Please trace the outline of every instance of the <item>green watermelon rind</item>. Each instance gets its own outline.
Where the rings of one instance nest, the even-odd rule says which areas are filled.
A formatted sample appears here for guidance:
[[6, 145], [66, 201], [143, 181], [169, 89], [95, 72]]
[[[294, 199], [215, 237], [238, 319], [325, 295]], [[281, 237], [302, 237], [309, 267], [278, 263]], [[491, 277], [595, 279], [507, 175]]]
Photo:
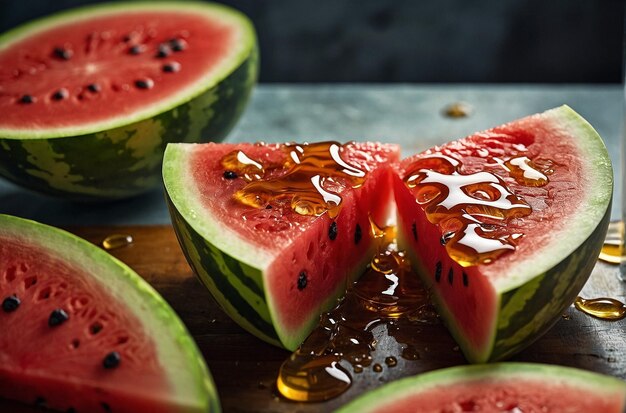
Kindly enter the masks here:
[[97, 132], [109, 130], [152, 118], [158, 115], [171, 110], [203, 94], [224, 80], [256, 52], [256, 35], [252, 24], [246, 16], [232, 8], [218, 4], [189, 1], [175, 2], [153, 2], [115, 3], [83, 6], [29, 22], [0, 35], [0, 51], [23, 39], [42, 31], [67, 22], [74, 22], [95, 17], [122, 12], [126, 14], [136, 12], [165, 11], [177, 12], [182, 10], [189, 11], [212, 18], [217, 17], [222, 22], [229, 22], [240, 31], [241, 39], [236, 43], [237, 49], [231, 50], [231, 57], [225, 60], [212, 72], [165, 100], [131, 115], [123, 114], [117, 119], [105, 121], [82, 127], [47, 129], [41, 131], [19, 130], [0, 128], [0, 137], [8, 139], [48, 139], [91, 134]]
[[[44, 136], [13, 134], [0, 130], [0, 175], [15, 183], [39, 192], [78, 201], [96, 201], [104, 199], [120, 199], [143, 193], [160, 185], [163, 154], [169, 142], [202, 142], [223, 140], [244, 111], [258, 77], [258, 53], [254, 31], [250, 22], [237, 12], [216, 5], [200, 6], [193, 3], [176, 3], [176, 7], [190, 7], [214, 9], [233, 14], [240, 19], [251, 47], [221, 79], [211, 75], [206, 84], [187, 95], [188, 99], [163, 108], [144, 119], [129, 117], [120, 125], [112, 123], [90, 130], [74, 130], [65, 134], [51, 132]], [[118, 10], [126, 5], [93, 6], [82, 8], [45, 19], [50, 24], [75, 16], [88, 15], [91, 10]], [[19, 32], [30, 33], [35, 22], [6, 34], [2, 38], [13, 37], [11, 33]], [[130, 7], [140, 10], [150, 6], [138, 4]]]
[[103, 250], [84, 240], [65, 231], [36, 222], [12, 216], [0, 214], [0, 237], [7, 237], [34, 246], [44, 253], [48, 253], [56, 258], [89, 274], [113, 297], [118, 299], [140, 320], [147, 333], [152, 338], [159, 357], [159, 363], [173, 390], [173, 394], [177, 400], [188, 406], [187, 412], [220, 412], [219, 398], [212, 377], [197, 346], [184, 325], [170, 306], [154, 289], [128, 266]]
[[622, 408], [626, 407], [626, 382], [613, 377], [575, 368], [552, 365], [541, 364], [508, 362], [481, 365], [459, 366], [437, 370], [411, 377], [403, 378], [368, 392], [338, 409], [335, 413], [363, 412], [372, 412], [384, 407], [386, 403], [432, 389], [470, 381], [485, 379], [498, 380], [496, 379], [534, 380], [545, 381], [547, 385], [561, 384], [574, 387], [576, 391], [587, 392], [610, 396], [620, 395], [622, 400]]
[[[606, 148], [600, 137], [590, 124], [568, 106], [562, 106], [533, 116], [547, 117], [549, 121], [558, 120], [561, 127], [574, 132], [569, 134], [575, 139], [586, 164], [585, 177], [589, 180], [587, 198], [582, 200], [576, 213], [575, 224], [565, 226], [553, 235], [555, 241], [527, 259], [507, 268], [507, 273], [500, 276], [493, 283], [498, 299], [494, 308], [496, 312], [487, 346], [482, 349], [475, 349], [465, 337], [462, 329], [456, 322], [446, 303], [438, 294], [432, 279], [410, 247], [407, 253], [418, 273], [429, 289], [433, 291], [433, 299], [448, 329], [459, 345], [468, 361], [475, 363], [503, 360], [517, 353], [534, 342], [554, 324], [572, 303], [590, 276], [603, 244], [610, 218], [613, 181], [611, 162]], [[399, 225], [399, 245], [410, 245], [408, 236]]]

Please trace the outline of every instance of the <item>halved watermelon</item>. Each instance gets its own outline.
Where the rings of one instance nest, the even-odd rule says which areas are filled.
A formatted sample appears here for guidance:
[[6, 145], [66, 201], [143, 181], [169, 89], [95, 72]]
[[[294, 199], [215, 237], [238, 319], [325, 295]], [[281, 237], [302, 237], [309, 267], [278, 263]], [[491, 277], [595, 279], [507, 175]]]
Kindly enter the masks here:
[[41, 224], [5, 215], [0, 215], [0, 365], [0, 396], [61, 411], [74, 412], [161, 413], [219, 411], [219, 402], [210, 374], [193, 340], [169, 305], [144, 281], [128, 267], [99, 248], [69, 233]]
[[564, 106], [518, 120], [427, 151], [404, 160], [397, 167], [394, 183], [401, 246], [407, 249], [416, 269], [432, 292], [440, 313], [469, 361], [481, 362], [506, 358], [526, 347], [547, 330], [573, 301], [590, 274], [602, 246], [609, 220], [613, 181], [611, 165], [607, 151], [600, 137], [588, 123], [569, 107]]
[[526, 363], [497, 363], [484, 365], [453, 367], [395, 381], [365, 394], [339, 409], [337, 413], [357, 412], [362, 413], [386, 412], [401, 413], [415, 412], [426, 413], [455, 412], [501, 412], [518, 413], [551, 412], [586, 413], [590, 412], [621, 413], [626, 409], [626, 383], [616, 378], [573, 368]]
[[169, 144], [164, 157], [163, 175], [173, 224], [189, 263], [225, 311], [243, 327], [265, 341], [294, 350], [317, 324], [320, 313], [329, 308], [362, 271], [372, 257], [373, 247], [370, 219], [382, 224], [388, 217], [392, 196], [389, 163], [399, 160], [398, 146], [373, 143], [348, 143], [325, 142], [312, 144]]
[[128, 197], [155, 187], [161, 183], [160, 174], [163, 153], [168, 142], [218, 141], [224, 138], [242, 113], [257, 77], [258, 62], [255, 33], [251, 22], [241, 13], [221, 5], [197, 2], [135, 2], [90, 6], [64, 12], [23, 25], [0, 36], [0, 140], [0, 175], [34, 190], [81, 200]]

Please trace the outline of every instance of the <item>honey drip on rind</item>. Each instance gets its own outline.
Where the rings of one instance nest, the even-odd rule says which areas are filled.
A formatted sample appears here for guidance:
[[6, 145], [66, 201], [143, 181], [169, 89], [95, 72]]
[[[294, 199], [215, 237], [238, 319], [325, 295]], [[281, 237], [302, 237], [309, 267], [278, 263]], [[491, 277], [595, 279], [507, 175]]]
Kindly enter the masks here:
[[[248, 157], [243, 151], [237, 150], [226, 155], [222, 160], [222, 165], [226, 170], [234, 172], [247, 181], [246, 185], [234, 193], [234, 198], [241, 203], [256, 208], [264, 208], [276, 201], [288, 200], [293, 211], [302, 215], [319, 216], [327, 212], [331, 219], [337, 217], [342, 205], [342, 199], [339, 193], [346, 186], [357, 188], [364, 183], [367, 172], [345, 161], [342, 157], [343, 146], [337, 142], [319, 142], [321, 143], [289, 144], [281, 146], [286, 156], [284, 164], [264, 166], [261, 162]], [[279, 168], [284, 169], [284, 173], [270, 173]]]
[[576, 309], [591, 316], [604, 320], [619, 320], [626, 317], [626, 305], [620, 301], [612, 298], [606, 298], [606, 297], [590, 299], [586, 299], [579, 296], [576, 299], [574, 304]]
[[[451, 258], [464, 267], [491, 263], [502, 254], [515, 249], [517, 241], [524, 234], [511, 231], [506, 224], [513, 219], [528, 216], [532, 210], [528, 203], [522, 198], [513, 193], [498, 175], [484, 171], [468, 174], [460, 173], [461, 162], [454, 158], [440, 154], [433, 154], [417, 160], [405, 177], [405, 184], [412, 191], [416, 198], [416, 202], [423, 206], [427, 218], [431, 223], [438, 224], [443, 235], [442, 242]], [[529, 164], [523, 160], [518, 163], [530, 169]], [[524, 168], [520, 167], [520, 173], [525, 174]], [[510, 160], [514, 166], [518, 164], [515, 160]], [[533, 180], [538, 175], [532, 174]]]
[[338, 396], [350, 387], [353, 374], [361, 374], [366, 370], [382, 374], [385, 368], [396, 367], [400, 362], [392, 355], [384, 354], [376, 359], [377, 336], [386, 329], [388, 335], [394, 337], [398, 343], [404, 343], [401, 357], [408, 361], [421, 359], [414, 340], [420, 340], [416, 330], [425, 324], [438, 323], [438, 316], [431, 305], [427, 295], [420, 285], [417, 277], [410, 269], [410, 264], [402, 252], [398, 252], [395, 246], [395, 227], [381, 228], [371, 221], [371, 231], [379, 246], [378, 251], [371, 261], [370, 267], [348, 291], [346, 295], [334, 309], [322, 315], [319, 325], [296, 351], [281, 366], [277, 380], [277, 390], [286, 398], [297, 401], [322, 401]]

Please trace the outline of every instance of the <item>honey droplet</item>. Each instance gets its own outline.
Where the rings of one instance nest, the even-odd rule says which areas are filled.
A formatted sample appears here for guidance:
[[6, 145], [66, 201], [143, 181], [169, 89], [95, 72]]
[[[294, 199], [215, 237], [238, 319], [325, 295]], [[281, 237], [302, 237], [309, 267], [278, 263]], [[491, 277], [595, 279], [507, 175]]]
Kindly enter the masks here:
[[[337, 396], [349, 388], [352, 382], [350, 374], [339, 364], [337, 356], [329, 355], [322, 357], [299, 355], [298, 363], [284, 362], [280, 369], [277, 381], [277, 388], [280, 393], [289, 400], [314, 402], [327, 400]], [[290, 360], [294, 361], [296, 359], [293, 355]]]
[[133, 236], [126, 234], [112, 234], [104, 238], [101, 244], [105, 250], [112, 250], [128, 246], [133, 243]]
[[449, 105], [445, 108], [443, 113], [446, 117], [453, 118], [459, 118], [466, 117], [470, 115], [473, 109], [470, 105], [464, 102], [456, 102]]
[[385, 358], [385, 362], [387, 366], [391, 367], [395, 367], [397, 364], [397, 360], [396, 358], [392, 356], [389, 356]]
[[619, 320], [626, 317], [626, 305], [618, 300], [611, 298], [601, 297], [603, 298], [587, 299], [578, 296], [575, 301], [575, 308], [584, 313], [603, 320]]
[[374, 372], [379, 373], [383, 371], [383, 367], [379, 364], [378, 363], [374, 364], [372, 368]]

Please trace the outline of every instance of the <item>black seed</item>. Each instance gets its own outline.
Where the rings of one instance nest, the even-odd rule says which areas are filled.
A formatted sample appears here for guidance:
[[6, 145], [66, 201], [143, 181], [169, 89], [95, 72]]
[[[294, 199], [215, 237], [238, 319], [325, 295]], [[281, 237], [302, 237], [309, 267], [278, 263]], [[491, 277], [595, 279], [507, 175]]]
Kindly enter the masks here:
[[306, 271], [301, 271], [299, 274], [298, 278], [297, 285], [298, 290], [302, 291], [307, 286], [308, 282], [307, 274]]
[[449, 232], [447, 232], [441, 236], [440, 241], [441, 245], [443, 245], [445, 246], [450, 239], [454, 237], [455, 233], [451, 231]]
[[56, 57], [63, 60], [69, 60], [73, 55], [73, 51], [62, 47], [55, 47], [53, 52]]
[[87, 88], [90, 92], [97, 93], [101, 91], [101, 88], [99, 84], [95, 83], [92, 83], [88, 85]]
[[226, 179], [235, 179], [237, 178], [237, 174], [234, 172], [229, 170], [225, 170], [227, 171], [224, 171], [223, 176]]
[[436, 264], [435, 274], [435, 278], [436, 282], [439, 282], [441, 278], [442, 268], [442, 264], [439, 260]]
[[169, 45], [173, 51], [178, 52], [182, 51], [187, 48], [186, 47], [186, 43], [184, 40], [177, 38], [173, 38], [175, 39], [170, 39], [169, 44]]
[[418, 238], [417, 233], [416, 223], [414, 222], [412, 225], [412, 232], [414, 240], [417, 241]]
[[162, 68], [163, 72], [170, 73], [174, 73], [180, 71], [181, 66], [180, 63], [176, 62], [171, 62], [164, 64]]
[[104, 358], [102, 364], [105, 369], [112, 369], [118, 367], [121, 361], [121, 357], [119, 353], [115, 351], [108, 353]]
[[328, 232], [328, 236], [330, 239], [331, 240], [335, 240], [337, 236], [337, 224], [334, 220], [330, 225]]
[[20, 101], [21, 103], [28, 104], [34, 103], [37, 100], [31, 95], [26, 94], [21, 96]]
[[112, 411], [110, 407], [107, 403], [103, 402], [100, 403], [104, 411], [108, 413], [112, 412]]
[[169, 56], [171, 53], [171, 49], [167, 44], [163, 44], [163, 43], [159, 45], [157, 50], [156, 57], [160, 58], [164, 58]]
[[49, 317], [48, 323], [50, 327], [53, 327], [61, 325], [69, 319], [69, 315], [62, 309], [57, 309], [53, 310]]
[[448, 280], [449, 284], [452, 284], [453, 282], [454, 273], [453, 268], [450, 268], [448, 274]]
[[69, 93], [67, 89], [63, 88], [62, 88], [58, 90], [52, 95], [52, 99], [57, 101], [65, 99], [69, 96]]
[[90, 326], [90, 332], [93, 336], [94, 335], [98, 333], [102, 330], [103, 326], [99, 323], [95, 323]]
[[355, 244], [358, 244], [362, 238], [362, 230], [359, 224], [357, 222], [355, 230], [354, 239]]
[[468, 279], [468, 275], [464, 272], [462, 272], [462, 276], [463, 284], [466, 288], [467, 287], [469, 283]]
[[145, 46], [143, 45], [134, 45], [129, 48], [129, 53], [133, 55], [138, 55], [144, 52], [145, 50]]
[[48, 406], [47, 405], [46, 399], [40, 396], [37, 396], [35, 400], [34, 405], [38, 408], [44, 409]]
[[3, 311], [7, 313], [13, 312], [14, 311], [18, 308], [21, 303], [20, 299], [18, 298], [14, 295], [7, 297], [3, 300], [2, 307]]
[[153, 80], [149, 78], [145, 78], [145, 79], [136, 80], [134, 85], [138, 88], [143, 89], [150, 89], [154, 86], [154, 82]]
[[268, 204], [269, 205], [266, 205], [265, 209], [272, 209], [273, 208], [272, 205]]

